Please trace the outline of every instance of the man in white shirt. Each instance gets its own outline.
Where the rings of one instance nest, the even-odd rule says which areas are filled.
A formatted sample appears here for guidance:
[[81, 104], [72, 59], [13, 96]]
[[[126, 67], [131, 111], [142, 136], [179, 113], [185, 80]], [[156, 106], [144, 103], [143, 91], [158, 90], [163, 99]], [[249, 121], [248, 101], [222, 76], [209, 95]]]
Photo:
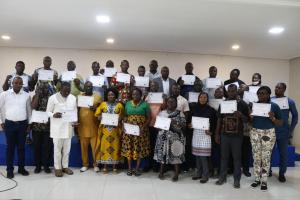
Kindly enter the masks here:
[[29, 128], [28, 123], [30, 121], [31, 113], [31, 104], [30, 97], [28, 93], [22, 90], [23, 85], [23, 81], [21, 77], [15, 77], [12, 82], [13, 88], [0, 94], [0, 123], [2, 128], [5, 132], [7, 144], [6, 156], [7, 172], [7, 178], [13, 178], [14, 176], [13, 170], [14, 170], [13, 164], [14, 158], [14, 153], [16, 146], [18, 151], [18, 173], [28, 177], [29, 173], [24, 169], [25, 163], [25, 146], [26, 136]]
[[161, 77], [157, 78], [156, 77], [153, 81], [157, 82], [157, 83], [159, 87], [158, 92], [163, 92], [166, 96], [170, 96], [171, 92], [171, 89], [174, 84], [176, 84], [176, 81], [174, 79], [170, 78], [169, 77], [169, 68], [165, 66], [161, 68]]
[[54, 158], [55, 176], [62, 177], [64, 172], [69, 175], [73, 174], [72, 170], [68, 168], [70, 148], [71, 148], [71, 139], [73, 134], [73, 130], [72, 123], [77, 121], [76, 116], [77, 118], [77, 110], [76, 97], [70, 93], [71, 87], [70, 83], [66, 82], [62, 82], [61, 91], [51, 96], [48, 101], [47, 108], [47, 112], [50, 118], [50, 137], [53, 138], [54, 150]]
[[159, 72], [157, 71], [158, 67], [158, 62], [155, 60], [151, 60], [149, 64], [149, 69], [150, 69], [146, 74], [145, 76], [148, 76], [150, 81], [160, 77], [161, 76]]

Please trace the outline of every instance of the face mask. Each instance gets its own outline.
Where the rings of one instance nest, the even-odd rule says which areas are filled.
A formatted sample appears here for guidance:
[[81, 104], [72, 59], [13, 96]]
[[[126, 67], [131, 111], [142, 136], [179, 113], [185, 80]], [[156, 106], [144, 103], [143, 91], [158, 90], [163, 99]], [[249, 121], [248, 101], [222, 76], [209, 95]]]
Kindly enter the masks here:
[[252, 85], [257, 85], [261, 82], [257, 81], [254, 81], [253, 80]]

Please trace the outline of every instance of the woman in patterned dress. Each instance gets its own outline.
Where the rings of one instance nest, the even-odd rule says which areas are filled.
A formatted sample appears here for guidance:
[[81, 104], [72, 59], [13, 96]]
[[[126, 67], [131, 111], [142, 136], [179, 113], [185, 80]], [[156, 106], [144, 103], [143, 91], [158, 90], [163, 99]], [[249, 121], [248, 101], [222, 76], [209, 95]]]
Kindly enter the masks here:
[[[130, 92], [134, 84], [134, 76], [130, 75], [131, 79], [130, 78], [130, 83], [126, 83], [118, 82], [117, 79], [117, 75], [116, 75], [111, 78], [110, 86], [118, 90], [119, 94], [117, 98], [117, 101], [123, 103], [125, 106], [126, 102], [130, 99]], [[121, 73], [128, 74], [129, 63], [127, 60], [123, 60], [121, 63]]]
[[123, 117], [124, 113], [124, 108], [122, 104], [115, 101], [118, 96], [118, 92], [114, 89], [110, 88], [107, 91], [107, 102], [102, 102], [95, 112], [95, 116], [101, 120], [102, 113], [117, 114], [119, 115], [119, 122], [118, 126], [111, 126], [100, 124], [98, 132], [99, 134], [99, 141], [101, 145], [100, 150], [98, 161], [99, 162], [104, 165], [103, 172], [107, 174], [108, 170], [107, 165], [113, 165], [113, 172], [117, 172], [116, 164], [120, 163], [120, 158], [121, 136], [121, 121]]
[[[142, 91], [138, 88], [134, 88], [132, 92], [132, 99], [126, 103], [125, 110], [125, 114], [124, 123], [134, 124], [139, 126], [140, 130], [140, 134], [138, 136], [129, 134], [123, 133], [123, 138], [122, 142], [121, 155], [127, 158], [128, 164], [128, 170], [127, 175], [130, 176], [134, 175], [137, 176], [141, 175], [140, 168], [141, 159], [146, 157], [150, 154], [150, 150], [149, 127], [148, 126], [151, 118], [150, 115], [150, 109], [149, 104], [141, 99], [142, 95]], [[132, 160], [137, 160], [137, 162], [135, 170], [132, 170]]]
[[[198, 102], [192, 111], [192, 116], [199, 117], [208, 118], [210, 123], [210, 127], [209, 130], [194, 129], [193, 131], [192, 146], [192, 153], [196, 158], [197, 175], [192, 178], [194, 180], [202, 179], [200, 181], [201, 183], [205, 183], [208, 181], [209, 177], [209, 159], [211, 155], [211, 136], [214, 131], [216, 127], [216, 112], [212, 107], [208, 105], [208, 93], [204, 92], [199, 93]], [[188, 127], [192, 127], [190, 123]]]
[[176, 97], [169, 97], [167, 101], [167, 110], [161, 111], [158, 116], [164, 117], [171, 118], [170, 128], [168, 131], [164, 130], [160, 130], [157, 137], [154, 153], [154, 158], [157, 162], [161, 164], [160, 169], [159, 178], [162, 179], [164, 178], [164, 164], [170, 164], [174, 165], [175, 173], [171, 181], [178, 181], [179, 170], [180, 164], [184, 162], [185, 158], [184, 156], [185, 152], [185, 138], [183, 134], [182, 128], [185, 127], [186, 123], [185, 118], [180, 116], [180, 111], [176, 110], [177, 106], [177, 101]]

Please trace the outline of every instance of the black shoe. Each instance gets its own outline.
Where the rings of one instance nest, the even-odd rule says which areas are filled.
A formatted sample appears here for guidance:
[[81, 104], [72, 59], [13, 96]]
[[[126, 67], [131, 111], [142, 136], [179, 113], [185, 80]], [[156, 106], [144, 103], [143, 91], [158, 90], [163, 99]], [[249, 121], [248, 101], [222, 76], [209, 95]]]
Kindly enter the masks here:
[[37, 167], [34, 169], [34, 173], [37, 174], [41, 172], [41, 167]]
[[51, 173], [51, 169], [48, 167], [44, 167], [45, 174], [46, 173], [48, 174]]
[[200, 181], [200, 183], [205, 184], [203, 183], [207, 183], [209, 179], [207, 178], [202, 178]]
[[222, 178], [221, 177], [218, 181], [217, 180], [215, 184], [218, 185], [224, 185], [222, 184], [226, 183], [226, 179]]
[[243, 174], [247, 177], [251, 177], [251, 173], [247, 170], [246, 170], [242, 172], [244, 173]]
[[18, 173], [24, 176], [28, 176], [29, 174], [29, 172], [23, 168], [24, 169], [18, 169]]
[[272, 177], [272, 171], [270, 171], [268, 175], [268, 177]]
[[261, 190], [263, 191], [267, 191], [268, 187], [267, 188], [267, 183], [266, 182], [262, 182], [261, 185]]
[[252, 183], [251, 186], [253, 188], [259, 187], [258, 186], [262, 183], [260, 181], [256, 181]]
[[235, 187], [233, 188], [239, 189], [240, 187], [240, 181], [236, 180], [235, 179], [233, 186]]
[[286, 179], [284, 175], [279, 175], [278, 180], [283, 183], [286, 182]]
[[198, 180], [202, 178], [201, 176], [194, 176], [193, 175], [192, 180]]
[[7, 178], [12, 179], [14, 178], [14, 174], [13, 171], [7, 171]]

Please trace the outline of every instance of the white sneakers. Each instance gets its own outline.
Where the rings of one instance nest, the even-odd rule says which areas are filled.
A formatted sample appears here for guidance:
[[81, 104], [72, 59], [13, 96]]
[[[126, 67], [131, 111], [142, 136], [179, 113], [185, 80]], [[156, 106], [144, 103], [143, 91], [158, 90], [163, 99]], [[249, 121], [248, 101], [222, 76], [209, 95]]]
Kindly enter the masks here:
[[80, 170], [80, 172], [84, 172], [88, 170], [88, 167], [82, 167]]
[[94, 172], [99, 173], [97, 172], [101, 172], [100, 171], [99, 167], [94, 167]]

